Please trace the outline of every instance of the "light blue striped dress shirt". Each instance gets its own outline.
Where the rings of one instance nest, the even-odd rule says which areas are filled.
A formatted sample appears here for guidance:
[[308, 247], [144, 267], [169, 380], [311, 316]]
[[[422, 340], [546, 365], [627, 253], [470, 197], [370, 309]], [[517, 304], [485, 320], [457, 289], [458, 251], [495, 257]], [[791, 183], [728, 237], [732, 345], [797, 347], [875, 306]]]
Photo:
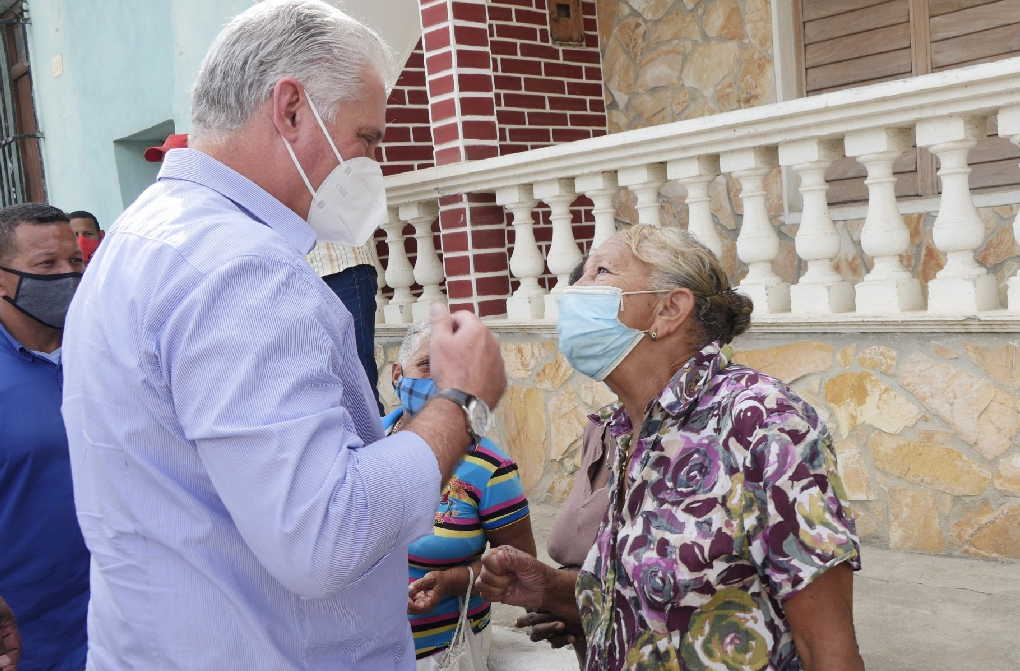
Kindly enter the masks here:
[[92, 557], [88, 670], [225, 670], [414, 669], [414, 651], [406, 614], [407, 544], [430, 531], [439, 496], [440, 474], [433, 453], [419, 437], [406, 431], [385, 439], [367, 379], [358, 361], [351, 315], [303, 259], [315, 240], [306, 222], [251, 181], [196, 149], [169, 151], [157, 181], [120, 218], [90, 264], [70, 309], [64, 339], [65, 388], [63, 410], [69, 441], [78, 518]]

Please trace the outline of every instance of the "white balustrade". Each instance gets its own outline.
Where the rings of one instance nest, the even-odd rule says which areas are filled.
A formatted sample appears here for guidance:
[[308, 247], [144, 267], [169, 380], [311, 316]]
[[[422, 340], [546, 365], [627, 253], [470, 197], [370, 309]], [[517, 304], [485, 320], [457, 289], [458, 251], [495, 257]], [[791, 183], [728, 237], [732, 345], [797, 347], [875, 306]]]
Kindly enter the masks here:
[[446, 298], [440, 287], [445, 277], [444, 269], [435, 247], [434, 240], [433, 225], [438, 215], [438, 209], [435, 201], [423, 201], [399, 206], [399, 218], [410, 223], [415, 229], [414, 236], [417, 242], [416, 257], [413, 269], [413, 278], [422, 288], [422, 293], [412, 305], [412, 319], [416, 322], [429, 318], [431, 304], [446, 304]]
[[385, 271], [380, 261], [378, 254], [375, 236], [369, 242], [369, 250], [371, 257], [372, 263], [376, 270], [377, 284], [375, 322], [379, 324], [385, 323], [385, 308], [390, 300], [385, 296], [384, 291], [386, 285], [385, 280]]
[[593, 204], [592, 211], [595, 223], [595, 229], [591, 248], [596, 248], [616, 233], [616, 214], [613, 201], [618, 188], [617, 175], [613, 172], [602, 172], [580, 176], [575, 179], [575, 189], [576, 193], [582, 193], [592, 200]]
[[582, 255], [573, 235], [570, 205], [576, 198], [573, 179], [554, 179], [533, 184], [534, 197], [550, 206], [550, 219], [552, 223], [552, 240], [547, 257], [547, 264], [550, 270], [557, 278], [556, 286], [545, 297], [544, 319], [555, 321], [558, 317], [558, 297], [568, 284], [570, 273], [581, 260]]
[[772, 147], [756, 147], [723, 153], [720, 157], [720, 167], [723, 172], [730, 173], [740, 182], [744, 215], [737, 241], [737, 255], [748, 267], [748, 273], [737, 288], [754, 300], [755, 312], [762, 314], [788, 312], [790, 308], [790, 286], [774, 272], [773, 263], [779, 252], [779, 238], [769, 217], [765, 200], [764, 179], [777, 164], [776, 148]]
[[915, 131], [918, 145], [926, 147], [939, 158], [942, 196], [933, 231], [934, 244], [947, 255], [946, 265], [928, 284], [928, 311], [936, 313], [970, 313], [997, 308], [996, 282], [986, 269], [975, 261], [974, 254], [984, 241], [984, 227], [971, 196], [969, 181], [970, 168], [967, 161], [968, 153], [984, 135], [985, 121], [984, 117], [966, 117], [957, 116], [920, 120]]
[[[402, 247], [403, 222], [393, 213], [385, 228], [391, 258], [382, 279], [394, 290], [388, 305], [380, 294], [379, 307], [387, 324], [403, 324], [441, 295], [438, 256], [425, 242], [430, 221], [406, 208], [452, 195], [491, 193], [512, 216], [515, 244], [508, 266], [519, 287], [507, 299], [507, 314], [512, 321], [556, 320], [558, 296], [582, 255], [573, 233], [570, 207], [578, 193], [592, 199], [595, 224], [594, 247], [615, 233], [614, 197], [622, 187], [635, 194], [639, 222], [660, 226], [660, 190], [669, 180], [685, 187], [689, 232], [719, 256], [727, 238], [711, 209], [710, 188], [720, 173], [739, 182], [743, 211], [735, 251], [748, 270], [738, 288], [755, 299], [755, 320], [796, 329], [816, 329], [802, 322], [834, 323], [877, 322], [879, 331], [952, 320], [998, 308], [996, 279], [975, 260], [986, 233], [974, 205], [995, 206], [1016, 202], [1015, 189], [991, 189], [973, 197], [968, 184], [968, 153], [983, 136], [982, 120], [997, 113], [1000, 134], [1020, 146], [1020, 57], [689, 120], [685, 120], [487, 159], [450, 164], [385, 177], [388, 202], [415, 226], [420, 255], [412, 270]], [[803, 262], [802, 273], [792, 288], [786, 281], [777, 226], [778, 203], [768, 204], [763, 184], [781, 162], [789, 179], [798, 174], [803, 205], [795, 238], [796, 257]], [[915, 213], [936, 212], [934, 243], [947, 257], [946, 265], [929, 283], [927, 304], [910, 258], [915, 244], [901, 214], [901, 207]], [[894, 164], [914, 151], [915, 128], [918, 146], [927, 147], [939, 159], [942, 194], [897, 199]], [[826, 172], [841, 155], [856, 159], [866, 169], [867, 202], [828, 207]], [[853, 286], [838, 271], [842, 245], [854, 244], [832, 219], [864, 219], [859, 249], [870, 261], [867, 274]], [[535, 206], [540, 201], [551, 207], [552, 241], [545, 255], [535, 239]], [[1020, 321], [1020, 273], [1008, 281], [1010, 313], [1000, 319]], [[409, 291], [416, 277], [425, 289], [417, 303]], [[541, 279], [547, 271], [556, 276], [556, 286], [546, 292]], [[1020, 216], [1014, 223], [1014, 234], [1020, 244]], [[982, 313], [982, 321], [1000, 318]]]
[[642, 165], [621, 168], [617, 172], [618, 184], [630, 189], [636, 195], [639, 223], [658, 226], [660, 222], [659, 189], [665, 184], [666, 178], [665, 163], [651, 163]]
[[807, 262], [807, 269], [796, 284], [791, 287], [791, 311], [799, 313], [840, 313], [854, 311], [854, 295], [852, 285], [843, 279], [833, 265], [840, 249], [840, 238], [829, 213], [826, 194], [828, 189], [824, 174], [832, 162], [843, 155], [841, 143], [837, 140], [810, 138], [780, 144], [778, 154], [781, 165], [791, 167], [800, 177], [800, 191], [803, 202], [801, 219], [795, 239], [795, 246], [798, 256]]
[[396, 208], [389, 208], [387, 222], [382, 226], [386, 233], [386, 240], [388, 248], [388, 261], [384, 280], [393, 290], [393, 296], [384, 309], [384, 320], [386, 324], [397, 324], [410, 323], [413, 317], [412, 306], [415, 300], [410, 289], [415, 282], [413, 270], [404, 247], [404, 238], [402, 234], [405, 223], [400, 219]]
[[537, 203], [531, 185], [520, 185], [496, 190], [496, 202], [511, 211], [513, 217], [514, 239], [514, 247], [509, 263], [512, 274], [519, 282], [519, 286], [507, 301], [507, 317], [513, 320], [538, 320], [543, 318], [546, 292], [537, 280], [545, 271], [545, 262], [534, 235], [534, 209]]
[[[1008, 138], [1016, 145], [1020, 145], [1020, 105], [1010, 106], [999, 111], [997, 121], [999, 135]], [[1020, 270], [1016, 275], [1008, 280], [1008, 309], [1012, 311], [1020, 311]], [[1020, 211], [1018, 211], [1013, 224], [1014, 238], [1020, 243]]]
[[843, 138], [846, 156], [854, 157], [865, 166], [867, 173], [866, 183], [869, 196], [868, 209], [861, 237], [862, 250], [874, 260], [873, 268], [855, 288], [857, 312], [868, 314], [891, 314], [924, 308], [920, 283], [902, 264], [901, 258], [910, 248], [910, 235], [898, 208], [895, 192], [896, 178], [893, 173], [893, 165], [900, 155], [912, 147], [910, 129], [894, 128], [876, 128], [850, 132]]
[[680, 159], [667, 163], [667, 178], [685, 186], [687, 191], [686, 202], [688, 209], [688, 230], [694, 238], [713, 252], [717, 258], [722, 258], [722, 240], [716, 229], [711, 211], [709, 191], [710, 184], [719, 174], [719, 160], [717, 155], [704, 155], [696, 157]]

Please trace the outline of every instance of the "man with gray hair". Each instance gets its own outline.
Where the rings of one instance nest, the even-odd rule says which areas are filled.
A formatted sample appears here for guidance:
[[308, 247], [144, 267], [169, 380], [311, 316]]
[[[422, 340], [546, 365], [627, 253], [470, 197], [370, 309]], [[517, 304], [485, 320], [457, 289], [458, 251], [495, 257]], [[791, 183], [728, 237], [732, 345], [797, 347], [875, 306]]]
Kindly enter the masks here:
[[364, 244], [386, 210], [381, 174], [370, 157], [384, 132], [386, 50], [373, 31], [319, 0], [270, 0], [247, 9], [225, 27], [207, 53], [194, 87], [191, 147], [168, 151], [156, 182], [121, 216], [95, 257], [71, 307], [66, 326], [64, 403], [79, 524], [92, 555], [88, 669], [226, 670], [413, 669], [414, 651], [405, 611], [407, 595], [406, 548], [412, 539], [430, 532], [442, 482], [452, 473], [506, 388], [497, 341], [474, 315], [434, 309], [430, 359], [442, 392], [404, 430], [385, 439], [371, 390], [357, 356], [351, 315], [303, 259], [317, 238], [352, 245]]

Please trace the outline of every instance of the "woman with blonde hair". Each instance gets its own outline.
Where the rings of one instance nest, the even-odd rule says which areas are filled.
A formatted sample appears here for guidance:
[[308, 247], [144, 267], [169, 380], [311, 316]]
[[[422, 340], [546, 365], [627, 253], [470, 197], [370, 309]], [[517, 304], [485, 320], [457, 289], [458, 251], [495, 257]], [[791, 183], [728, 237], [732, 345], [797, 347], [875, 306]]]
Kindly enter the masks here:
[[587, 670], [857, 670], [863, 668], [852, 629], [852, 572], [860, 567], [860, 546], [837, 469], [831, 436], [815, 410], [778, 379], [730, 362], [725, 345], [749, 328], [752, 302], [731, 287], [715, 256], [681, 229], [638, 225], [612, 238], [592, 252], [579, 281], [560, 295], [559, 347], [573, 367], [608, 386], [621, 401], [605, 422], [617, 454], [609, 486], [609, 509], [580, 571], [556, 570], [507, 547], [486, 552], [478, 587], [492, 600], [541, 610], [580, 626], [586, 645]]

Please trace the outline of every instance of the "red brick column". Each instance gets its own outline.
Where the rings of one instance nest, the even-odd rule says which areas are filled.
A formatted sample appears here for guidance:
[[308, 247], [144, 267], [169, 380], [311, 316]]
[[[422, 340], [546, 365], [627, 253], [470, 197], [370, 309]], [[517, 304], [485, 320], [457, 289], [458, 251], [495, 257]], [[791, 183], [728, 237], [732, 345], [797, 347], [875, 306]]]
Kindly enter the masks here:
[[[500, 152], [489, 44], [487, 5], [486, 0], [420, 0], [430, 115], [436, 165], [494, 157]], [[510, 291], [506, 234], [502, 209], [495, 204], [494, 194], [471, 194], [440, 198], [440, 229], [447, 292], [451, 308], [472, 310], [482, 316], [505, 314], [505, 300]]]

